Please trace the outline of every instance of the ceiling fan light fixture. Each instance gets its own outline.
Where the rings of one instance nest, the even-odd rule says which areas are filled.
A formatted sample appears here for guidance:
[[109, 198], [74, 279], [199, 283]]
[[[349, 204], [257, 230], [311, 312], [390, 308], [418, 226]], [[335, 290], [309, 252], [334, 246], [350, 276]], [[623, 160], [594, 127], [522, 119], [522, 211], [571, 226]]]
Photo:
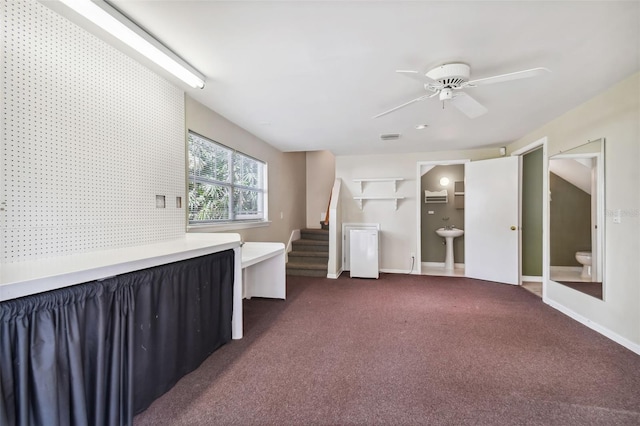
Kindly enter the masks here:
[[453, 90], [449, 88], [445, 88], [441, 90], [439, 94], [439, 98], [441, 101], [453, 99]]

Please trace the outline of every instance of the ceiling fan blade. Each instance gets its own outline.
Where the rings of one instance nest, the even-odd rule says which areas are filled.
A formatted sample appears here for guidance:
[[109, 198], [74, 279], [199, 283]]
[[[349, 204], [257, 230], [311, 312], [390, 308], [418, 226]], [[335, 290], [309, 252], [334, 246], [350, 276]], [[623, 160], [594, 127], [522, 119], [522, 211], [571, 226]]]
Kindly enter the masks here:
[[425, 89], [434, 92], [445, 87], [440, 83], [428, 77], [423, 73], [418, 71], [406, 70], [396, 70], [397, 73], [406, 77], [408, 77], [414, 80], [417, 80], [423, 84]]
[[534, 77], [551, 71], [546, 68], [540, 67], [532, 69], [514, 72], [510, 73], [468, 81], [464, 86], [471, 86], [486, 85], [498, 83], [508, 81], [526, 78]]
[[421, 96], [405, 103], [388, 110], [381, 113], [371, 118], [377, 118], [388, 114], [402, 108], [414, 103], [422, 100], [428, 98], [435, 96], [438, 93], [433, 93], [435, 94], [429, 94]]
[[451, 100], [451, 103], [462, 112], [470, 118], [476, 118], [487, 113], [488, 109], [481, 104], [470, 96], [464, 92], [457, 92]]
[[396, 73], [406, 76], [406, 77], [414, 79], [419, 81], [423, 83], [432, 84], [438, 84], [438, 82], [428, 77], [423, 73], [417, 71], [411, 70], [396, 70]]

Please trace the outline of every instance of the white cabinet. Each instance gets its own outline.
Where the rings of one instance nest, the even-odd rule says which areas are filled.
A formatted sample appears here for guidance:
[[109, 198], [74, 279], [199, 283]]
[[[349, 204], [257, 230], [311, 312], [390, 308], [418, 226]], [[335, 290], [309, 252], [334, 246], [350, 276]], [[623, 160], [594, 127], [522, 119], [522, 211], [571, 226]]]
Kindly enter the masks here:
[[379, 268], [378, 264], [379, 258], [379, 253], [378, 249], [379, 241], [379, 231], [369, 229], [365, 230], [359, 229], [357, 230], [351, 230], [349, 235], [350, 243], [350, 277], [371, 278], [379, 278]]

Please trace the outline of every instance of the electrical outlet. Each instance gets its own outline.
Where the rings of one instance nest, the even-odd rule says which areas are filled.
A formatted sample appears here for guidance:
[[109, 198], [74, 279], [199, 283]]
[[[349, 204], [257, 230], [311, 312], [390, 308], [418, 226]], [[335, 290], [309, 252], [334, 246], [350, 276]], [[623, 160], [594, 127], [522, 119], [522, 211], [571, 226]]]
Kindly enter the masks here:
[[410, 255], [411, 258], [415, 259], [416, 255], [414, 252], [411, 252]]

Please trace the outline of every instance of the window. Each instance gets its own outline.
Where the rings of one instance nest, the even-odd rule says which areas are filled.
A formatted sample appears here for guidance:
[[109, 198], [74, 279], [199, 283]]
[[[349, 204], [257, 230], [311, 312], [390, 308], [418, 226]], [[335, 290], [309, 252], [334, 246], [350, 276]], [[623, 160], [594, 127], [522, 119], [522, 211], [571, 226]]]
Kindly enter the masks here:
[[190, 131], [188, 136], [189, 224], [247, 221], [261, 221], [266, 220], [265, 214], [266, 196], [266, 164], [263, 162], [231, 149]]

